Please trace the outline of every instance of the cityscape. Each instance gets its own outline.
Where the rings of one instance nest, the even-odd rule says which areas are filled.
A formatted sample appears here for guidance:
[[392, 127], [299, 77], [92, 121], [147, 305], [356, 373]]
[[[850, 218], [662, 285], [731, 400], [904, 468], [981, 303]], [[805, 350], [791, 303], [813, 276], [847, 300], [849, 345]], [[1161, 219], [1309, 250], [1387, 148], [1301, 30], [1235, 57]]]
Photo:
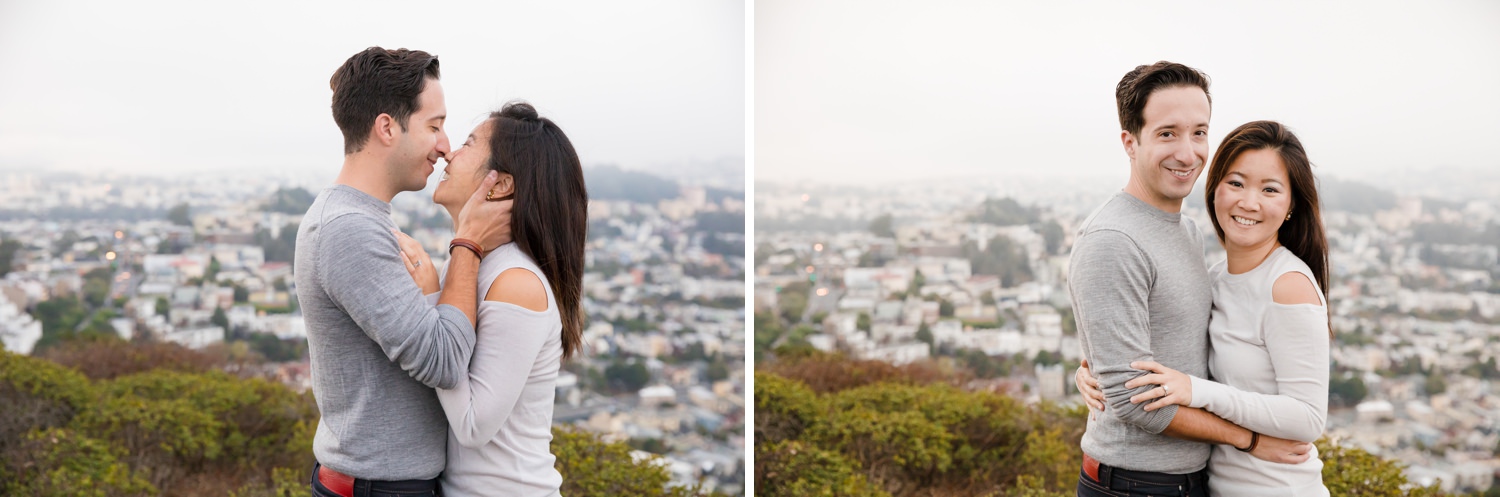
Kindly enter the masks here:
[[[113, 336], [127, 341], [171, 343], [245, 358], [238, 373], [272, 379], [300, 392], [312, 387], [306, 349], [307, 328], [298, 310], [291, 262], [299, 218], [328, 180], [290, 174], [84, 177], [80, 174], [0, 172], [0, 339], [9, 352], [32, 355], [74, 338]], [[694, 178], [691, 185], [610, 166], [585, 167], [590, 190], [590, 230], [584, 279], [585, 345], [582, 356], [566, 362], [557, 382], [554, 424], [596, 432], [604, 442], [628, 442], [639, 459], [655, 453], [675, 484], [733, 496], [745, 492], [745, 206], [742, 177]], [[447, 213], [431, 202], [429, 191], [399, 194], [393, 201], [393, 220], [441, 261], [452, 232]]]
[[[1000, 392], [1033, 403], [1082, 404], [1072, 379], [1081, 354], [1066, 286], [1068, 255], [1076, 226], [1125, 182], [1120, 178], [1023, 174], [975, 181], [927, 180], [884, 186], [835, 186], [760, 182], [756, 185], [754, 295], [756, 361], [801, 347], [901, 365], [926, 362], [968, 369], [975, 375], [967, 390]], [[1444, 492], [1486, 492], [1500, 466], [1500, 400], [1494, 387], [1500, 350], [1500, 207], [1494, 178], [1476, 177], [1444, 187], [1437, 181], [1401, 183], [1403, 174], [1384, 178], [1406, 189], [1323, 176], [1319, 184], [1330, 247], [1333, 342], [1328, 440], [1404, 464], [1407, 479], [1418, 486], [1438, 484]], [[1204, 208], [1201, 185], [1185, 202], [1183, 212], [1204, 229], [1205, 264], [1224, 259]], [[788, 322], [780, 329], [762, 322]]]

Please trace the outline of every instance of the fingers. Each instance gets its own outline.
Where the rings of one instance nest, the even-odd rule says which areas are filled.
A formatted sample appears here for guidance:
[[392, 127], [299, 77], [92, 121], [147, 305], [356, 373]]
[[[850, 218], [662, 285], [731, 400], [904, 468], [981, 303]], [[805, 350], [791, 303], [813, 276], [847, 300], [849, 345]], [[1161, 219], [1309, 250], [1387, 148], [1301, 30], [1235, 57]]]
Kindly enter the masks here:
[[1130, 367], [1134, 369], [1152, 371], [1156, 373], [1164, 373], [1170, 369], [1166, 368], [1160, 364], [1154, 361], [1138, 361], [1130, 363]]
[[1158, 387], [1152, 388], [1144, 392], [1131, 397], [1130, 402], [1134, 404], [1138, 404], [1144, 402], [1155, 399], [1165, 399], [1169, 396], [1169, 392], [1165, 389], [1159, 386]]
[[411, 257], [407, 254], [405, 250], [399, 250], [400, 255], [403, 261], [405, 267], [409, 273], [414, 273], [417, 267]]
[[1165, 383], [1167, 379], [1163, 374], [1147, 374], [1129, 380], [1125, 385], [1126, 388], [1132, 389], [1148, 385], [1160, 385]]
[[471, 204], [485, 201], [485, 197], [491, 189], [495, 186], [499, 178], [497, 171], [490, 170], [486, 175], [471, 196], [470, 202]]

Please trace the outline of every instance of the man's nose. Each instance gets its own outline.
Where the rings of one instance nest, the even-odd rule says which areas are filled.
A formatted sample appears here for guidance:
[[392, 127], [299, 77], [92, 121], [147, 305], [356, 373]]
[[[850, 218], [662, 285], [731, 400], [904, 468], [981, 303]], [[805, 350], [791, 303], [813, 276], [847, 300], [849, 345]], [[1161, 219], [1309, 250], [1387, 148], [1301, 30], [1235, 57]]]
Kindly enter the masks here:
[[1195, 148], [1191, 140], [1182, 140], [1174, 151], [1173, 158], [1185, 167], [1195, 167], [1200, 165]]
[[440, 156], [442, 156], [445, 160], [449, 158], [451, 150], [450, 149], [450, 144], [446, 133], [440, 131], [438, 137], [436, 150]]

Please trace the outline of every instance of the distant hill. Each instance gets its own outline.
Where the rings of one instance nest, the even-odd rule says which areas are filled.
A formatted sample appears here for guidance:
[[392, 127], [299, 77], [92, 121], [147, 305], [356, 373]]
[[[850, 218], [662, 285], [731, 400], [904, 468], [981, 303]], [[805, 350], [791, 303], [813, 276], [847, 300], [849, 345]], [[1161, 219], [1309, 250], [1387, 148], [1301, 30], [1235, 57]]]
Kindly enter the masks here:
[[1325, 176], [1319, 178], [1319, 191], [1324, 210], [1335, 210], [1367, 215], [1396, 207], [1396, 195], [1391, 192], [1362, 182], [1339, 179]]
[[269, 211], [300, 215], [305, 213], [315, 199], [315, 195], [304, 188], [280, 188], [268, 198], [265, 209]]
[[643, 203], [654, 204], [661, 200], [677, 198], [680, 194], [679, 185], [674, 181], [662, 178], [648, 173], [624, 170], [615, 165], [602, 165], [583, 168], [586, 185], [590, 199], [621, 200]]

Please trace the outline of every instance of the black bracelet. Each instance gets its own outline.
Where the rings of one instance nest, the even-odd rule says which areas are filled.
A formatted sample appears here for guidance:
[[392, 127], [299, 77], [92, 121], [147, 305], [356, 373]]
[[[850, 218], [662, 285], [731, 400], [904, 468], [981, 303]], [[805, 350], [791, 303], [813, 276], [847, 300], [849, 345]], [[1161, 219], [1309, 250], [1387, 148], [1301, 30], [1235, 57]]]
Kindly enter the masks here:
[[1260, 433], [1252, 431], [1252, 439], [1248, 447], [1244, 448], [1240, 448], [1236, 447], [1237, 450], [1244, 452], [1251, 452], [1258, 446], [1259, 434]]

